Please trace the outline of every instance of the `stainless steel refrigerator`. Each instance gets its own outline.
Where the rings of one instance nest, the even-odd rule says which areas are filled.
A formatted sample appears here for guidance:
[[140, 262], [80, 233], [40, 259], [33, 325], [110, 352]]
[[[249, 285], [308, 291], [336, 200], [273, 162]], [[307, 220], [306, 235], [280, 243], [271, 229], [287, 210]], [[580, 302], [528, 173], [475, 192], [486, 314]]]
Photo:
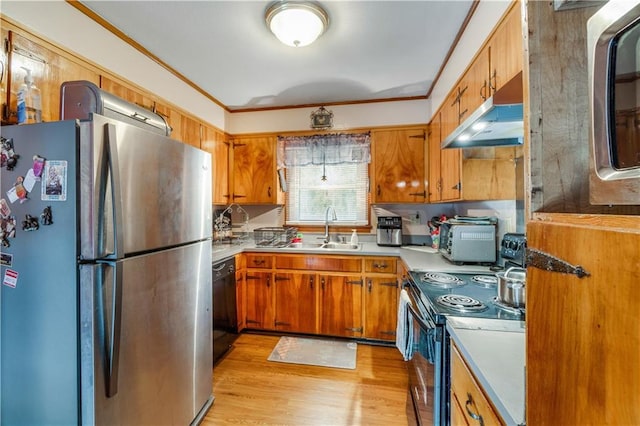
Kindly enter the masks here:
[[212, 387], [211, 154], [130, 124], [92, 113], [90, 119], [1, 127], [4, 157], [1, 173], [0, 215], [2, 222], [0, 383], [1, 387], [0, 423], [4, 425], [59, 425], [82, 424], [113, 425], [186, 425], [199, 422], [213, 402]]

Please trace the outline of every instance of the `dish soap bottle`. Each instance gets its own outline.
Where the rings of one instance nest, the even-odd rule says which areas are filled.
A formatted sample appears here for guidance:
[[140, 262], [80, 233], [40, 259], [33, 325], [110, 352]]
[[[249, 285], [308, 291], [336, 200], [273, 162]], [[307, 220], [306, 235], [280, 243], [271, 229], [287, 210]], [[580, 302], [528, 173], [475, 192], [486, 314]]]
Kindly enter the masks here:
[[41, 92], [39, 88], [35, 86], [30, 68], [22, 67], [26, 71], [26, 75], [24, 81], [27, 89], [25, 99], [26, 123], [38, 123], [42, 122], [42, 107]]
[[350, 243], [353, 245], [357, 245], [359, 241], [358, 240], [358, 236], [356, 232], [356, 229], [352, 229], [352, 235], [351, 233]]
[[27, 99], [29, 95], [28, 90], [28, 86], [26, 83], [27, 78], [25, 76], [25, 82], [20, 85], [17, 94], [17, 125], [25, 124], [27, 121], [27, 109], [26, 105]]

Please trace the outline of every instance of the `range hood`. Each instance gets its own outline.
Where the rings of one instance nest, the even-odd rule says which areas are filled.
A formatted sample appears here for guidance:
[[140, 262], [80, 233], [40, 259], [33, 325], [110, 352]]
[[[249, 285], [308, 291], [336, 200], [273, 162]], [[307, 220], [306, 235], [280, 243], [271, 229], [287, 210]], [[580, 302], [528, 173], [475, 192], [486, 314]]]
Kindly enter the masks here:
[[448, 136], [444, 140], [441, 145], [442, 148], [466, 148], [523, 145], [524, 135], [522, 91], [522, 74], [520, 73], [488, 99]]

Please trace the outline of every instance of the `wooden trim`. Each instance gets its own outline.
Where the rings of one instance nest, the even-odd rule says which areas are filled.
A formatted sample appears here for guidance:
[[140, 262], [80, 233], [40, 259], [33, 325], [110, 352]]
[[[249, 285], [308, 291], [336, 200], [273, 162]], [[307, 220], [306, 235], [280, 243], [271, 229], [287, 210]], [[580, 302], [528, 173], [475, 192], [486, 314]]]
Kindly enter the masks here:
[[[461, 26], [442, 63], [440, 68], [426, 94], [426, 97], [429, 98], [434, 88], [437, 83], [457, 46], [469, 23], [477, 8], [479, 1], [475, 0], [472, 4]], [[501, 19], [504, 19], [504, 15]]]
[[[428, 95], [422, 95], [418, 96], [385, 98], [383, 98], [355, 101], [346, 101], [326, 103], [322, 104], [323, 106], [328, 107], [342, 105], [352, 105], [372, 103], [391, 102], [401, 101], [422, 100], [428, 99]], [[308, 108], [312, 107], [315, 108], [322, 103], [314, 103], [312, 104], [302, 104], [278, 106], [255, 108], [234, 109], [229, 111], [230, 113], [249, 112], [260, 112], [265, 111], [289, 109]]]
[[226, 111], [230, 111], [226, 106], [169, 65], [153, 54], [140, 44], [115, 27], [77, 0], [66, 0], [67, 3], [107, 30], [138, 51], [152, 60], [198, 92], [222, 108]]

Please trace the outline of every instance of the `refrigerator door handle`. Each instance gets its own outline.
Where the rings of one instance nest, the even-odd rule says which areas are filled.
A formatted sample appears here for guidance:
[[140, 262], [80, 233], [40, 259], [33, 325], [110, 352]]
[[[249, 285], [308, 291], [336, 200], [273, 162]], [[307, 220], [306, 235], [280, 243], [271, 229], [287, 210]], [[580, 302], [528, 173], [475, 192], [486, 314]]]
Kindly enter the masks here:
[[111, 179], [111, 192], [113, 212], [114, 242], [114, 258], [119, 259], [124, 258], [124, 232], [123, 209], [119, 163], [116, 132], [116, 126], [113, 124], [105, 124], [104, 129], [104, 137], [107, 161]]
[[[101, 264], [102, 265], [100, 298], [98, 307], [101, 318], [100, 325], [100, 338], [102, 342], [104, 361], [106, 395], [109, 399], [118, 393], [118, 381], [120, 348], [121, 326], [123, 267], [122, 262], [106, 262]], [[105, 288], [104, 272], [107, 267], [113, 268], [113, 273], [111, 295], [105, 294], [108, 288]]]

